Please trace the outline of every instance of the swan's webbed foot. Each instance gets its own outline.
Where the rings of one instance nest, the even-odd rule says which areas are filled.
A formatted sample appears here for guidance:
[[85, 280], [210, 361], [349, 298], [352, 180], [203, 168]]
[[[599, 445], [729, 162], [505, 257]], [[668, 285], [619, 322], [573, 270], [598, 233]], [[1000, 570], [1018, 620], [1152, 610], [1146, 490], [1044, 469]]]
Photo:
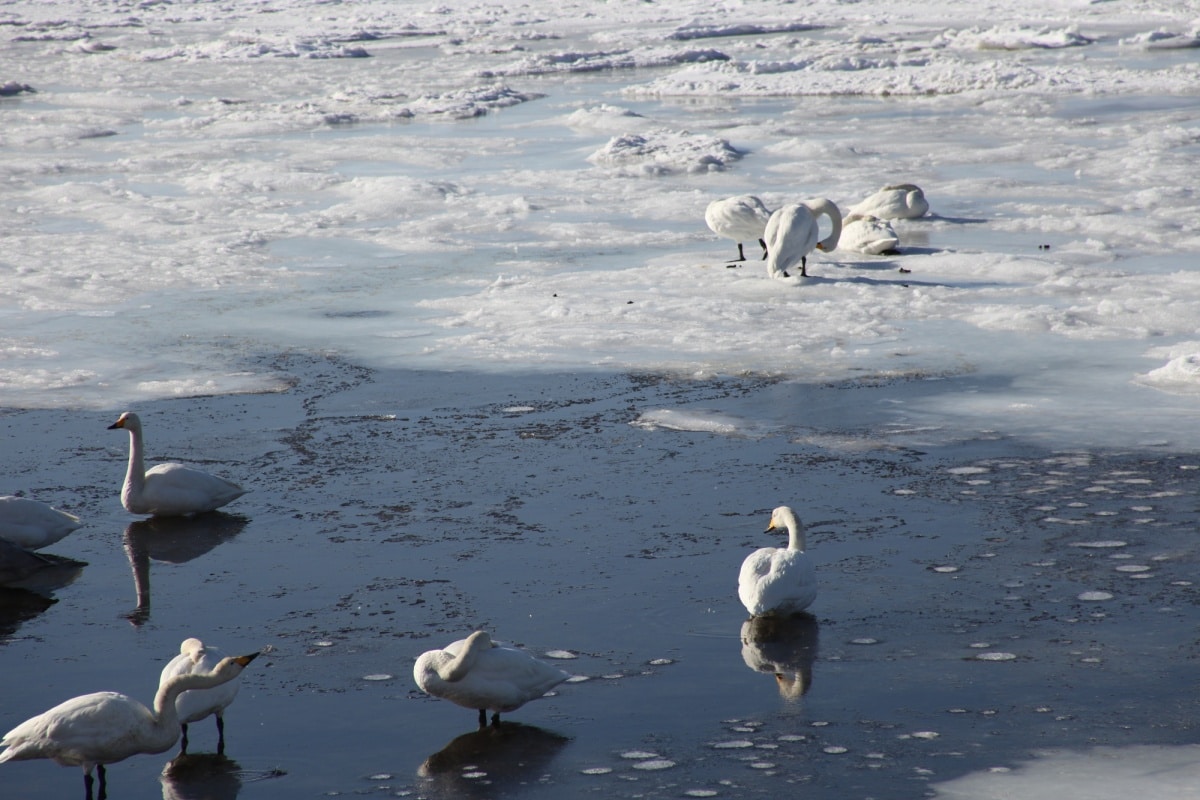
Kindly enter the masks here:
[[743, 249], [742, 243], [738, 241], [738, 256], [736, 259], [732, 259], [727, 262], [727, 267], [731, 267], [737, 265], [737, 264], [746, 260]]

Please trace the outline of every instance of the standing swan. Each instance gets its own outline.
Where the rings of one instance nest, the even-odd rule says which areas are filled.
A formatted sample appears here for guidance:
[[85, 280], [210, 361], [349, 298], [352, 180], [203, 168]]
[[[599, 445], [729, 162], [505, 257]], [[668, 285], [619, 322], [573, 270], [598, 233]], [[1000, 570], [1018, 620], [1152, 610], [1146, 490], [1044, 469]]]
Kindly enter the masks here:
[[130, 435], [130, 452], [127, 472], [121, 496], [123, 506], [131, 513], [167, 516], [184, 516], [214, 510], [231, 502], [247, 492], [239, 486], [217, 476], [173, 462], [158, 465], [148, 470], [144, 470], [142, 426], [139, 416], [132, 412], [125, 412], [109, 429], [126, 429]]
[[[832, 201], [825, 198], [815, 198], [796, 204], [785, 205], [772, 214], [767, 224], [764, 235], [768, 252], [768, 272], [771, 277], [789, 277], [788, 270], [799, 264], [801, 276], [806, 277], [806, 257], [815, 248], [826, 252], [836, 249], [840, 237], [842, 226], [842, 216], [839, 209]], [[823, 214], [831, 220], [831, 234], [818, 242], [819, 230], [817, 218]]]
[[745, 240], [757, 240], [763, 248], [763, 259], [767, 259], [768, 249], [764, 237], [764, 230], [771, 213], [757, 196], [744, 195], [713, 201], [706, 207], [705, 218], [706, 224], [715, 234], [737, 241], [739, 255], [737, 259], [729, 260], [729, 265], [745, 261], [742, 243]]
[[[223, 712], [233, 701], [239, 689], [239, 681], [235, 679], [207, 689], [191, 689], [176, 697], [175, 706], [180, 723], [181, 737], [181, 754], [186, 754], [188, 745], [188, 724], [202, 720], [210, 716], [215, 716], [218, 734], [217, 755], [223, 755], [225, 747]], [[188, 638], [181, 644], [180, 651], [163, 669], [160, 678], [161, 687], [176, 676], [194, 673], [205, 673], [211, 671], [221, 660], [220, 651], [196, 638]]]
[[0, 538], [27, 550], [37, 550], [57, 542], [81, 526], [79, 518], [36, 500], [17, 496], [1, 496], [0, 501]]
[[453, 642], [444, 649], [425, 652], [415, 662], [413, 674], [418, 687], [428, 694], [451, 701], [461, 706], [479, 711], [479, 723], [481, 727], [487, 724], [486, 710], [493, 710], [492, 723], [498, 725], [500, 712], [510, 712], [530, 701], [538, 698], [570, 677], [568, 673], [537, 659], [518, 649], [494, 643], [487, 632], [481, 630], [473, 633], [465, 639]]
[[743, 562], [739, 576], [739, 598], [752, 616], [780, 615], [784, 616], [802, 611], [812, 603], [817, 593], [816, 577], [812, 561], [805, 552], [804, 528], [790, 507], [781, 506], [774, 509], [766, 532], [786, 528], [790, 537], [787, 548], [762, 548], [749, 555]]
[[98, 767], [101, 797], [105, 797], [105, 765], [121, 761], [133, 755], [161, 753], [172, 747], [181, 734], [175, 705], [177, 698], [186, 690], [212, 687], [234, 679], [259, 654], [225, 658], [210, 672], [179, 675], [159, 686], [152, 710], [126, 695], [114, 692], [99, 692], [76, 697], [24, 722], [8, 732], [0, 742], [6, 749], [0, 756], [0, 762], [48, 758], [63, 766], [82, 766], [88, 799], [92, 797], [93, 771]]
[[848, 215], [873, 216], [882, 219], [911, 219], [921, 217], [929, 211], [929, 205], [921, 188], [913, 184], [895, 184], [884, 187], [848, 209]]

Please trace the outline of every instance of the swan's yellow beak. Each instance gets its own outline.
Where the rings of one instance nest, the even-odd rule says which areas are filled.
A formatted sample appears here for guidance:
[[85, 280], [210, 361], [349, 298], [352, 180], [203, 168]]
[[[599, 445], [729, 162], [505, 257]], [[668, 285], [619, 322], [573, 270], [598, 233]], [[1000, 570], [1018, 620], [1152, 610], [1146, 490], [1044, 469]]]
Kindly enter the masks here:
[[826, 251], [826, 247], [821, 243], [818, 243], [815, 248], [824, 252]]
[[244, 667], [253, 661], [260, 653], [257, 652], [252, 654], [235, 657], [235, 661], [240, 665]]
[[124, 427], [124, 418], [120, 418], [106, 429], [119, 429]]
[[776, 527], [773, 521], [772, 521], [765, 530], [764, 533], [768, 533], [776, 529]]

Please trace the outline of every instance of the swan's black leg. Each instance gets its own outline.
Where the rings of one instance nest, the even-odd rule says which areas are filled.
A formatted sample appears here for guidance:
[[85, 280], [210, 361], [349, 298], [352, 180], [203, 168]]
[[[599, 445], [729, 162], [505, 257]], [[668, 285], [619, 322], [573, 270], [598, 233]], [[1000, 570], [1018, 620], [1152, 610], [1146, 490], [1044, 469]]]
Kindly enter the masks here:
[[486, 727], [487, 719], [486, 710], [481, 708], [479, 711], [479, 716], [478, 718], [480, 727]]
[[224, 727], [223, 718], [220, 716], [216, 716], [216, 721], [218, 733], [217, 755], [224, 755], [225, 748]]
[[93, 795], [94, 777], [89, 773], [84, 773], [85, 791], [85, 800], [93, 800]]
[[181, 755], [186, 754], [188, 745], [188, 727], [186, 723], [181, 723], [181, 742], [180, 753]]
[[106, 775], [104, 764], [98, 764], [98, 774], [99, 788], [97, 800], [107, 800]]
[[807, 277], [806, 266], [806, 256], [802, 256], [801, 267], [801, 271], [800, 273], [802, 277]]
[[764, 240], [760, 238], [758, 241], [761, 246], [763, 251], [762, 260], [766, 260], [768, 257], [768, 249], [766, 244]]

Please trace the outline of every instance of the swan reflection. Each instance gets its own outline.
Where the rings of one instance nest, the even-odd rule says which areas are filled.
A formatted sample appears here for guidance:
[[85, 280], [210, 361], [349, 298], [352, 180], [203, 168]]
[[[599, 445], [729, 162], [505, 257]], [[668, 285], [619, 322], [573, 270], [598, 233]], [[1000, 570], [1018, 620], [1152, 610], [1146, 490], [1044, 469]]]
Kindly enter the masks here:
[[813, 667], [818, 651], [819, 623], [812, 614], [803, 613], [785, 617], [753, 617], [744, 622], [741, 630], [742, 656], [747, 666], [756, 671], [775, 675], [780, 695], [788, 700], [797, 700], [810, 690], [813, 678]]
[[179, 755], [166, 764], [160, 777], [163, 789], [163, 800], [236, 800], [242, 785], [240, 764], [223, 755], [205, 753]]
[[137, 600], [136, 609], [125, 616], [135, 625], [142, 625], [150, 617], [150, 559], [167, 563], [180, 564], [193, 560], [236, 536], [248, 522], [247, 518], [222, 512], [210, 512], [190, 517], [153, 517], [130, 523], [125, 530], [124, 547], [132, 569]]
[[0, 538], [0, 638], [11, 635], [25, 622], [38, 616], [55, 603], [54, 592], [72, 583], [80, 574], [86, 563], [58, 556], [26, 550]]
[[537, 778], [540, 772], [569, 740], [566, 736], [533, 726], [513, 722], [501, 721], [456, 737], [438, 752], [428, 757], [418, 770], [418, 775], [429, 781], [428, 794], [446, 797], [497, 796], [504, 786], [517, 786]]

